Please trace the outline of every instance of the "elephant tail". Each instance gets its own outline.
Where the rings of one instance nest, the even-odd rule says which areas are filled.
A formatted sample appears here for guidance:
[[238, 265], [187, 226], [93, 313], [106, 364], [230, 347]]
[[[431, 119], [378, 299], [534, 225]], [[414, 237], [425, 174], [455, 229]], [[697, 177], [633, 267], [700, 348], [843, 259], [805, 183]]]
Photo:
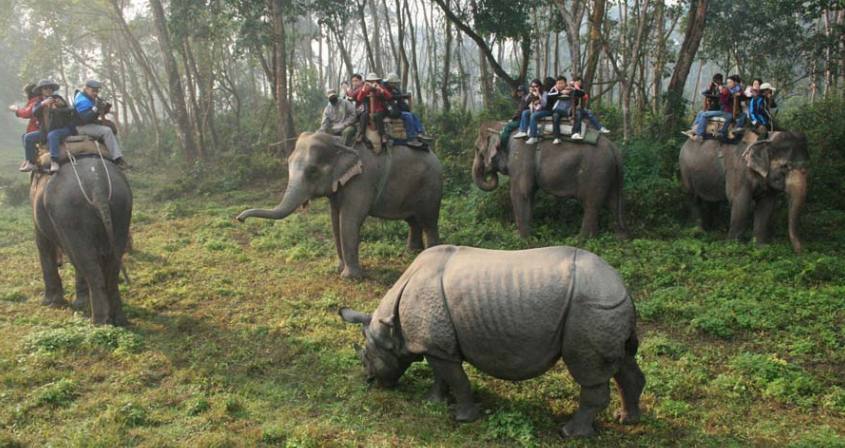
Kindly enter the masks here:
[[92, 197], [92, 205], [95, 209], [103, 225], [108, 241], [108, 252], [103, 255], [109, 256], [116, 264], [121, 265], [121, 261], [122, 255], [117, 248], [111, 212], [110, 201], [107, 193], [103, 191], [98, 184], [94, 189]]
[[616, 199], [615, 210], [617, 222], [617, 228], [621, 231], [627, 234], [627, 230], [624, 221], [624, 202], [623, 198], [624, 182], [624, 172], [623, 161], [618, 149], [615, 146], [611, 148], [615, 163], [616, 169], [615, 195]]

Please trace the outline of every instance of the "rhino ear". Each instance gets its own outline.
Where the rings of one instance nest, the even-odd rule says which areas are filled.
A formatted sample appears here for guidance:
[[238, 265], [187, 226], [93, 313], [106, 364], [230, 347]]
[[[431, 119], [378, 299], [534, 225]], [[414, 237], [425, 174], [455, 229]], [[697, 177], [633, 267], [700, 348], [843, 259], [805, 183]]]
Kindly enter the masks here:
[[352, 310], [344, 307], [339, 310], [339, 314], [345, 322], [349, 323], [362, 324], [363, 326], [367, 326], [370, 324], [372, 317], [371, 315]]
[[395, 320], [395, 315], [391, 315], [388, 317], [384, 318], [380, 318], [379, 321], [383, 324], [393, 329]]

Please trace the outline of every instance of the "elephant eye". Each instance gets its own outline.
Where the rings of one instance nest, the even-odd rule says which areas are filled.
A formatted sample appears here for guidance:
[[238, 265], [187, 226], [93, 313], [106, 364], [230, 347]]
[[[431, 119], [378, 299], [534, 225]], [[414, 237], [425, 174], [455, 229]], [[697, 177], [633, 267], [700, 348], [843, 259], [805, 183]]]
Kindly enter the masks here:
[[306, 168], [305, 172], [306, 176], [311, 177], [315, 176], [319, 170], [317, 166], [311, 165]]

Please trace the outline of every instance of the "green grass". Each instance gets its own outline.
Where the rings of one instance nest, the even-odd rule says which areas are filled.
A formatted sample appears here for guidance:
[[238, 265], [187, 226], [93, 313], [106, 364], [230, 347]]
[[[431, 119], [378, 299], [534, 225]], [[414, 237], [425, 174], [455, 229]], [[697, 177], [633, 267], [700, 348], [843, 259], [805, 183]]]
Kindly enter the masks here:
[[[335, 312], [341, 305], [370, 311], [414, 257], [404, 251], [405, 224], [369, 219], [364, 229], [361, 256], [368, 277], [357, 283], [339, 279], [325, 199], [282, 222], [254, 221], [239, 225], [232, 218], [244, 207], [276, 203], [281, 180], [246, 189], [186, 196], [163, 191], [173, 177], [135, 171], [129, 177], [137, 192], [133, 229], [135, 250], [126, 261], [133, 283], [120, 286], [131, 325], [125, 329], [92, 326], [69, 311], [44, 308], [38, 304], [43, 287], [33, 242], [28, 206], [1, 206], [0, 224], [0, 446], [560, 446], [556, 431], [577, 407], [578, 388], [561, 363], [540, 378], [518, 383], [497, 380], [467, 368], [486, 415], [480, 422], [462, 425], [450, 421], [448, 406], [421, 401], [433, 378], [424, 362], [411, 367], [396, 390], [367, 389], [352, 343], [361, 343], [360, 329], [342, 323]], [[845, 224], [845, 214], [831, 210], [807, 221], [806, 253], [793, 255], [780, 229], [774, 244], [765, 247], [725, 242], [721, 233], [702, 235], [675, 221], [656, 227], [636, 225], [634, 239], [620, 242], [607, 233], [580, 246], [604, 257], [622, 273], [637, 303], [641, 344], [639, 359], [648, 381], [643, 398], [644, 420], [637, 426], [620, 426], [611, 420], [620, 400], [614, 392], [610, 408], [599, 416], [597, 438], [570, 442], [566, 446], [845, 446], [845, 242], [827, 229]], [[448, 243], [510, 249], [574, 243], [580, 214], [576, 205], [542, 197], [535, 237], [523, 242], [507, 218], [507, 193], [502, 188], [492, 195], [473, 190], [448, 195], [443, 204], [441, 234]], [[73, 294], [72, 266], [62, 268], [67, 299]]]

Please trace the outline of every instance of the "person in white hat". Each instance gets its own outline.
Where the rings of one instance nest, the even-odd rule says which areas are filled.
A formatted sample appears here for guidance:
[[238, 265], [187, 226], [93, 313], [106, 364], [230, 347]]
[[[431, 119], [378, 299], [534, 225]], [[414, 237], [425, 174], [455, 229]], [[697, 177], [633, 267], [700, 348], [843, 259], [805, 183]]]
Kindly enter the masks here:
[[364, 87], [356, 94], [356, 101], [368, 104], [369, 117], [365, 114], [362, 117], [361, 136], [366, 135], [366, 120], [369, 118], [373, 121], [381, 137], [382, 144], [387, 143], [384, 122], [387, 109], [386, 102], [393, 99], [392, 93], [381, 84], [381, 78], [376, 74], [371, 72], [366, 76]]
[[356, 121], [356, 109], [354, 104], [344, 99], [339, 98], [337, 91], [333, 89], [326, 90], [326, 95], [328, 102], [323, 112], [323, 117], [319, 131], [335, 135], [342, 136], [345, 145], [352, 145], [357, 130], [355, 125]]
[[751, 120], [752, 126], [756, 127], [761, 126], [768, 128], [772, 126], [772, 118], [770, 108], [776, 107], [771, 93], [775, 90], [770, 83], [765, 82], [760, 85], [759, 92], [752, 90], [752, 97], [749, 103], [749, 116]]

